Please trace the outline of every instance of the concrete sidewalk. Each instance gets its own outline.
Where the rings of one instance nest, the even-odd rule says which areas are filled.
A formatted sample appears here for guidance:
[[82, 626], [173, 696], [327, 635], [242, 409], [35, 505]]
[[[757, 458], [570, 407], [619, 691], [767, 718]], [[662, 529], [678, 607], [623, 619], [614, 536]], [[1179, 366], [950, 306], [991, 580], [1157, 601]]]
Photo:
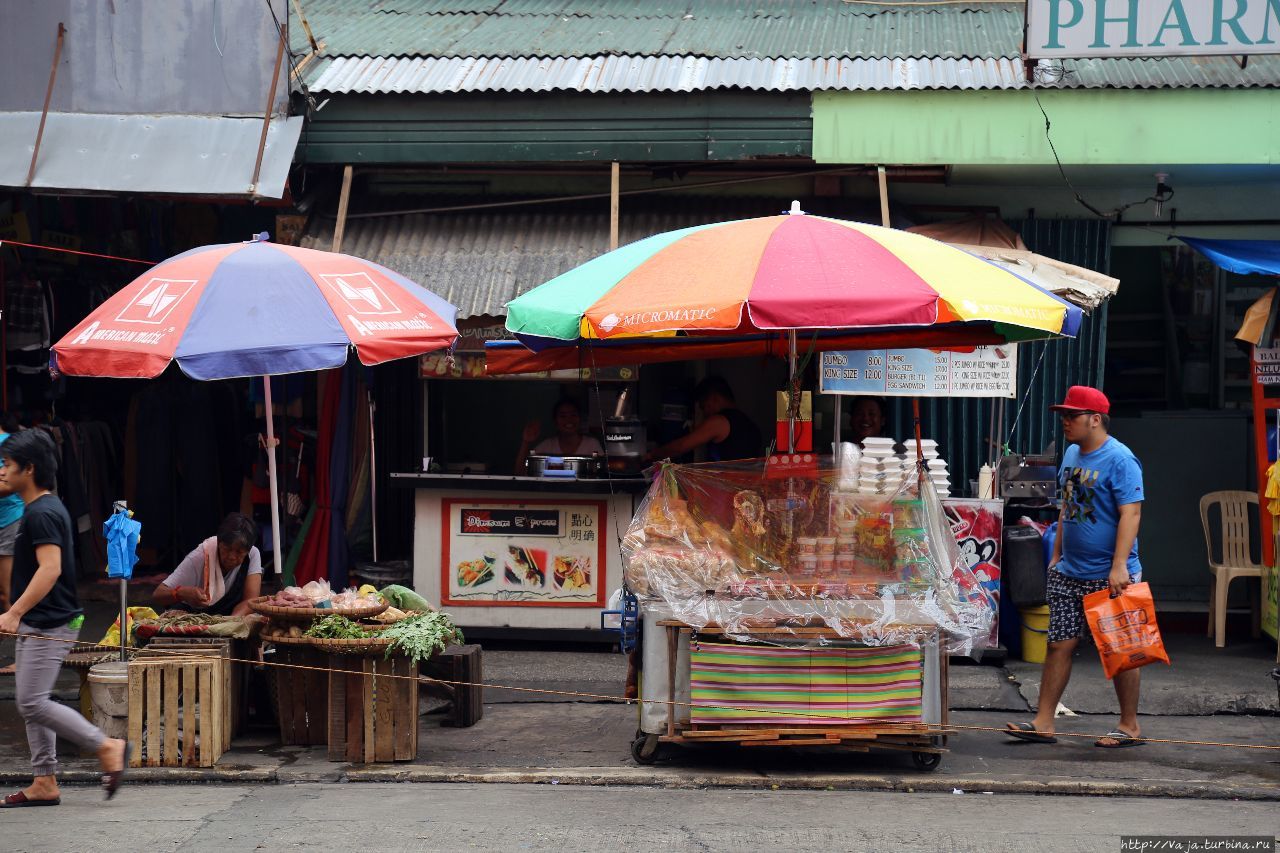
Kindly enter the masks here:
[[[963, 727], [936, 773], [919, 772], [903, 753], [865, 753], [833, 748], [664, 747], [657, 765], [638, 766], [628, 752], [637, 724], [637, 706], [499, 690], [486, 690], [485, 719], [470, 729], [442, 728], [439, 713], [424, 713], [418, 760], [396, 765], [352, 765], [328, 762], [323, 749], [280, 747], [269, 729], [241, 738], [213, 770], [149, 769], [131, 772], [134, 781], [305, 782], [361, 781], [476, 782], [712, 787], [1042, 793], [1280, 800], [1280, 751], [1176, 744], [1151, 744], [1124, 750], [1098, 750], [1089, 738], [1063, 737], [1056, 746], [1012, 742], [995, 731], [1010, 720], [1025, 719], [1038, 687], [1039, 667], [1015, 661], [1006, 667], [952, 666], [951, 679], [952, 724]], [[1269, 676], [1274, 647], [1265, 642], [1238, 642], [1221, 651], [1200, 636], [1172, 635], [1166, 638], [1175, 666], [1144, 669], [1143, 727], [1145, 735], [1158, 739], [1280, 745], [1277, 687]], [[485, 652], [485, 682], [516, 687], [620, 695], [625, 669], [624, 659], [615, 653], [543, 650]], [[1101, 735], [1115, 723], [1115, 698], [1091, 647], [1083, 648], [1064, 704], [1076, 715], [1059, 718], [1061, 732]], [[14, 786], [27, 780], [25, 735], [11, 700], [12, 680], [0, 681], [0, 782]], [[96, 782], [96, 768], [64, 749], [66, 782]], [[64, 671], [58, 693], [66, 701], [75, 701], [76, 676]], [[424, 703], [424, 711], [440, 710], [436, 701]]]

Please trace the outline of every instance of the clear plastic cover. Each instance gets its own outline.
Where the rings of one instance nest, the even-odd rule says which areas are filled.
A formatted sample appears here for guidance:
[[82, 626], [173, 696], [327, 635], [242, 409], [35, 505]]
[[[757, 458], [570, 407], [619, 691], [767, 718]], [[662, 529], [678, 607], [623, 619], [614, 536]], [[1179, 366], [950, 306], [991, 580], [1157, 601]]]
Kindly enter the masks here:
[[867, 465], [867, 458], [845, 452], [837, 466], [829, 456], [797, 455], [729, 463], [661, 465], [621, 544], [626, 583], [641, 599], [664, 602], [678, 620], [698, 630], [712, 628], [740, 641], [822, 644], [842, 639], [873, 646], [918, 643], [935, 634], [949, 654], [971, 654], [989, 645], [996, 604], [961, 557], [927, 468], [912, 459], [892, 457]]

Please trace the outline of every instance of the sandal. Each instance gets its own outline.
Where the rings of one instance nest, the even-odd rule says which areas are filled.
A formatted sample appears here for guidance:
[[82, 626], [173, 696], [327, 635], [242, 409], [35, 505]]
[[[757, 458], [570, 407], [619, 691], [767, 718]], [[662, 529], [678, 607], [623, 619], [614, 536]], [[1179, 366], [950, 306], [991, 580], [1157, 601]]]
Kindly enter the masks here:
[[33, 799], [26, 797], [25, 792], [20, 792], [6, 796], [0, 802], [0, 808], [40, 807], [45, 806], [55, 806], [60, 805], [60, 797], [49, 799]]
[[1057, 743], [1057, 738], [1052, 735], [1042, 733], [1037, 731], [1032, 722], [1022, 722], [1018, 723], [1008, 723], [1004, 733], [1015, 739], [1033, 743], [1050, 744]]
[[[1114, 729], [1095, 742], [1095, 747], [1107, 749], [1118, 749], [1144, 745], [1146, 741], [1117, 729]], [[1113, 743], [1102, 743], [1106, 738], [1115, 742]]]
[[108, 771], [103, 773], [101, 779], [101, 785], [105, 793], [105, 799], [109, 800], [113, 798], [117, 791], [128, 766], [131, 755], [131, 743], [126, 740], [124, 747], [122, 761], [122, 767], [116, 771]]

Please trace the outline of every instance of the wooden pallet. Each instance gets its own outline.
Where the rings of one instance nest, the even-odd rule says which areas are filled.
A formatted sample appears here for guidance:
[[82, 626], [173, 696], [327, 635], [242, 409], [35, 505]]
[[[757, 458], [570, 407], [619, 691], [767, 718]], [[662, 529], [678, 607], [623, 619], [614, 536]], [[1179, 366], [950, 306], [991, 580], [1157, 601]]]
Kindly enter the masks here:
[[198, 655], [209, 656], [218, 660], [220, 676], [227, 699], [224, 703], [223, 736], [223, 751], [229, 750], [232, 738], [240, 732], [243, 703], [243, 671], [231, 663], [233, 642], [226, 638], [194, 637], [165, 637], [157, 636], [136, 652], [135, 659], [170, 658], [177, 656]]
[[228, 700], [223, 677], [223, 663], [206, 655], [193, 655], [182, 657], [159, 657], [135, 659], [128, 664], [129, 711], [128, 724], [129, 739], [135, 745], [129, 762], [131, 767], [180, 766], [212, 767], [223, 753], [226, 740], [224, 732], [225, 706]]
[[387, 658], [380, 654], [371, 656], [333, 655], [328, 658], [333, 671], [329, 678], [328, 760], [361, 763], [412, 761], [418, 756], [418, 668], [407, 658], [399, 656]]
[[[276, 713], [283, 745], [300, 746], [325, 745], [328, 741], [329, 699], [329, 675], [326, 670], [329, 666], [330, 657], [306, 645], [282, 645], [275, 645], [274, 662], [282, 665], [270, 667], [276, 697]], [[308, 667], [294, 670], [293, 666]]]

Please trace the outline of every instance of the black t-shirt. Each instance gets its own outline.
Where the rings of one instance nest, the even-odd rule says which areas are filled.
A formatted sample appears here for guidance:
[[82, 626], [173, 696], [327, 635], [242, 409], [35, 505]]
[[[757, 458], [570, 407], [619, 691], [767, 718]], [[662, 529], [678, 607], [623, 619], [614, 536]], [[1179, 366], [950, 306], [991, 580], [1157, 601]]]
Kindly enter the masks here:
[[710, 461], [726, 461], [757, 458], [764, 454], [764, 441], [761, 431], [751, 419], [736, 408], [729, 408], [719, 412], [728, 420], [730, 427], [729, 435], [721, 442], [710, 443], [708, 455]]
[[26, 506], [16, 541], [13, 559], [11, 600], [15, 601], [23, 594], [34, 577], [38, 567], [36, 547], [42, 545], [58, 545], [61, 550], [61, 573], [55, 585], [45, 597], [23, 616], [21, 621], [36, 629], [49, 629], [63, 626], [82, 613], [77, 594], [72, 522], [65, 506], [56, 496], [47, 493]]

